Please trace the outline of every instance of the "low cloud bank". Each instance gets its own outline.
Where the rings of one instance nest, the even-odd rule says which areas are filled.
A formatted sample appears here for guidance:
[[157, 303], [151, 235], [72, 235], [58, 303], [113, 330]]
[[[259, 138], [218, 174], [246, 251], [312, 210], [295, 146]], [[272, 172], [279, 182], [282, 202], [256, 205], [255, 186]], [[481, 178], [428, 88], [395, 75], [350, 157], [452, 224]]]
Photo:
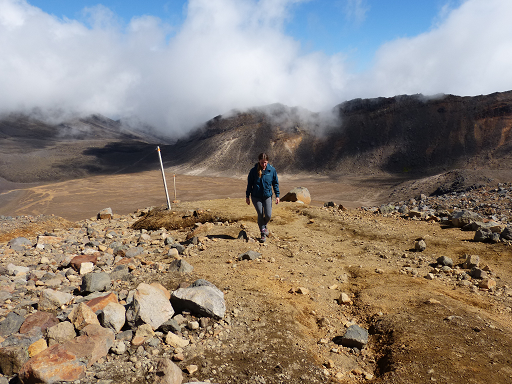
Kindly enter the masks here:
[[201, 123], [221, 113], [274, 103], [303, 107], [315, 112], [329, 109], [348, 99], [419, 93], [427, 94], [450, 93], [462, 95], [476, 95], [512, 89], [512, 73], [508, 68], [512, 58], [512, 27], [508, 15], [512, 14], [512, 2], [505, 0], [469, 0], [447, 13], [432, 29], [416, 37], [388, 42], [377, 51], [373, 68], [363, 73], [351, 73], [348, 64], [349, 58], [344, 53], [328, 56], [320, 52], [303, 53], [299, 42], [284, 33], [284, 26], [298, 0], [189, 0], [186, 21], [176, 30], [152, 16], [134, 17], [127, 26], [121, 25], [111, 11], [101, 5], [88, 10], [89, 24], [50, 15], [22, 0], [0, 0], [0, 114], [15, 111], [31, 112], [36, 109], [57, 119], [69, 114], [85, 115], [98, 112], [110, 117], [138, 118], [170, 136], [179, 136]]

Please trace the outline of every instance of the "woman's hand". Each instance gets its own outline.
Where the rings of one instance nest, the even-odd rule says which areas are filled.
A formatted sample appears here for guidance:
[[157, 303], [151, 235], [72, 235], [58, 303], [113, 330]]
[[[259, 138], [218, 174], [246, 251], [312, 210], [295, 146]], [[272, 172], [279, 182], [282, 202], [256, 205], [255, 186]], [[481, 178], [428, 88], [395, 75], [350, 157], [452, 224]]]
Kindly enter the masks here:
[[249, 205], [250, 205], [250, 200], [247, 196], [246, 200], [246, 204]]
[[275, 201], [277, 206], [278, 203], [279, 205], [280, 200], [279, 197], [276, 197]]

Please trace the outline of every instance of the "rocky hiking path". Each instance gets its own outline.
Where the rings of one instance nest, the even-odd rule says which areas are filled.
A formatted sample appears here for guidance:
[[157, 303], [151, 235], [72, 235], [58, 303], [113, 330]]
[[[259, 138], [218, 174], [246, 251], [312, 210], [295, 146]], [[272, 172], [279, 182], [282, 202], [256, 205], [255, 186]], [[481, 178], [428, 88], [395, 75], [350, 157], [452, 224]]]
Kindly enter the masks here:
[[264, 245], [254, 240], [259, 236], [253, 209], [241, 199], [207, 200], [175, 204], [172, 213], [161, 209], [139, 211], [129, 215], [111, 215], [107, 210], [102, 217], [72, 222], [53, 216], [0, 217], [0, 383], [22, 379], [24, 383], [70, 381], [77, 383], [176, 383], [199, 382], [224, 383], [426, 383], [482, 383], [490, 377], [498, 384], [512, 381], [512, 261], [507, 229], [510, 212], [511, 186], [505, 185], [491, 191], [480, 190], [348, 210], [334, 203], [321, 207], [285, 202], [274, 207], [270, 238]]

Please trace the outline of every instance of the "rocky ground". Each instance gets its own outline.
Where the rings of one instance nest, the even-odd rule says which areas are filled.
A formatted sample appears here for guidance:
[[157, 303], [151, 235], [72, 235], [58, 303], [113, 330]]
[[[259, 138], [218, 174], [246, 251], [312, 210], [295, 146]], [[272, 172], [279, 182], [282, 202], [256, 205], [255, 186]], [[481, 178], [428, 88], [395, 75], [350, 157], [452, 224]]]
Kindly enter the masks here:
[[[495, 383], [509, 383], [512, 379], [512, 259], [507, 227], [512, 219], [512, 185], [502, 184], [493, 189], [480, 188], [433, 197], [423, 196], [390, 204], [346, 210], [335, 202], [322, 207], [287, 202], [275, 206], [269, 239], [263, 244], [255, 240], [259, 237], [253, 209], [241, 199], [208, 200], [175, 204], [172, 213], [158, 208], [101, 219], [95, 218], [73, 222], [50, 215], [0, 218], [0, 357], [1, 383], [24, 378], [25, 382], [36, 382], [34, 372], [48, 372], [53, 359], [40, 359], [51, 350], [65, 351], [77, 377], [58, 377], [78, 383], [141, 383], [152, 382], [273, 383], [482, 383], [491, 377]], [[168, 297], [200, 280], [209, 282], [221, 292], [224, 306], [209, 312], [196, 306], [184, 308]], [[168, 299], [142, 306], [145, 290]], [[153, 322], [164, 312], [169, 316], [169, 301], [173, 306], [173, 321]], [[91, 347], [94, 352], [78, 352], [78, 344]], [[358, 330], [356, 338], [347, 337], [347, 330]], [[20, 236], [28, 239], [27, 245], [18, 244]], [[478, 231], [488, 235], [474, 240]]]

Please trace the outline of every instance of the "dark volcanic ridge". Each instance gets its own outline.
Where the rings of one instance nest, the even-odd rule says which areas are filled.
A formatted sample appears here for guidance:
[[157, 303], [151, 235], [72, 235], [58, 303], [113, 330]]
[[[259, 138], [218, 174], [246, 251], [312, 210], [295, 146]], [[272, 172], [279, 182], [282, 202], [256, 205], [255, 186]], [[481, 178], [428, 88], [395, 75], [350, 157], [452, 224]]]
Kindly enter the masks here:
[[[511, 157], [512, 95], [511, 91], [483, 96], [469, 97], [442, 95], [430, 98], [420, 95], [351, 100], [338, 105], [327, 113], [313, 113], [298, 107], [292, 108], [278, 104], [242, 111], [233, 111], [228, 115], [215, 117], [185, 137], [173, 142], [149, 132], [146, 126], [137, 130], [124, 128], [122, 123], [97, 115], [56, 125], [52, 125], [21, 115], [11, 115], [0, 121], [0, 135], [2, 142], [0, 177], [11, 182], [47, 182], [84, 177], [92, 175], [136, 172], [159, 168], [156, 146], [161, 145], [164, 164], [177, 172], [196, 175], [244, 176], [260, 152], [267, 152], [279, 173], [297, 175], [319, 175], [337, 178], [347, 175], [392, 177], [410, 181], [456, 171], [463, 175], [459, 188], [466, 188], [483, 181], [507, 181]], [[438, 188], [452, 188], [434, 183], [432, 193]], [[487, 176], [492, 170], [494, 177]]]

